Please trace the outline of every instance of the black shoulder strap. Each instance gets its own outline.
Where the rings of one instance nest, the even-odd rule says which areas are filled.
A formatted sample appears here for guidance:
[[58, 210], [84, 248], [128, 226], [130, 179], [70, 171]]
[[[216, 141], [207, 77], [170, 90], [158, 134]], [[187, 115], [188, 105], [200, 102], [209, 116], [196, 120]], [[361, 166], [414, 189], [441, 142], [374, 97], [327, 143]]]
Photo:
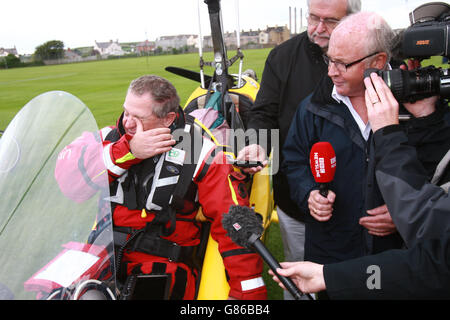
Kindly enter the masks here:
[[114, 128], [108, 133], [104, 139], [106, 141], [115, 142], [119, 140], [120, 139], [120, 135], [119, 130], [118, 128]]
[[196, 167], [200, 157], [201, 149], [197, 146], [194, 145], [196, 141], [202, 143], [202, 130], [199, 126], [195, 124], [195, 118], [190, 115], [185, 115], [187, 124], [191, 125], [190, 131], [191, 139], [191, 143], [190, 154], [186, 154], [186, 159], [189, 159], [188, 163], [184, 163], [182, 170], [180, 174], [178, 182], [172, 195], [171, 206], [176, 210], [181, 210], [184, 206], [184, 199], [191, 183], [193, 178]]

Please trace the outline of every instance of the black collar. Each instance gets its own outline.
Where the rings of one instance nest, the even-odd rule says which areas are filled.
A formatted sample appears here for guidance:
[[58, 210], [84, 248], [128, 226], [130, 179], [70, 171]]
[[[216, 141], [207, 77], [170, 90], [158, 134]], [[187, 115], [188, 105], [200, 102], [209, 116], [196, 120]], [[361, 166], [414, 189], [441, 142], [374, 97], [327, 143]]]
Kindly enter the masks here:
[[311, 100], [311, 102], [323, 105], [324, 104], [329, 104], [336, 103], [336, 102], [332, 97], [332, 93], [334, 84], [333, 83], [331, 79], [328, 75], [324, 75], [318, 84], [312, 95]]

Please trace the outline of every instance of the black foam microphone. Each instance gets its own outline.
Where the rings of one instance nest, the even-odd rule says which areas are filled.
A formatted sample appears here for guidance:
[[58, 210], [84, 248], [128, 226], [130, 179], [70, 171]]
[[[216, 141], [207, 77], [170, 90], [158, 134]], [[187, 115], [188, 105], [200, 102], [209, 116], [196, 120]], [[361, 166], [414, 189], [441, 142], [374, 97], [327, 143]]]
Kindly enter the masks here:
[[[253, 249], [261, 256], [281, 282], [296, 300], [300, 300], [304, 294], [295, 285], [290, 278], [279, 275], [276, 271], [277, 268], [281, 268], [281, 266], [266, 247], [260, 239], [264, 229], [262, 225], [262, 218], [251, 209], [243, 206], [231, 206], [229, 212], [224, 214], [222, 220], [222, 224], [228, 235], [236, 244], [249, 249]], [[306, 294], [309, 299], [314, 299], [308, 294]]]

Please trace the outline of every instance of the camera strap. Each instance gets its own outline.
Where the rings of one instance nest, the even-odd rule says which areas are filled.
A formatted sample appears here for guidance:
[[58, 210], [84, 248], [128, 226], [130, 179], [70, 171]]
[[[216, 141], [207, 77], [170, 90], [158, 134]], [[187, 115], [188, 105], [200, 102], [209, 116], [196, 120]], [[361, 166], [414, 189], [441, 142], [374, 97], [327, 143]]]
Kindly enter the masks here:
[[[431, 178], [431, 183], [435, 184], [439, 183], [446, 170], [449, 166], [450, 160], [450, 149], [442, 159], [437, 166], [434, 174], [432, 180]], [[448, 181], [443, 184], [439, 186], [444, 189], [447, 193], [450, 186], [450, 181]]]

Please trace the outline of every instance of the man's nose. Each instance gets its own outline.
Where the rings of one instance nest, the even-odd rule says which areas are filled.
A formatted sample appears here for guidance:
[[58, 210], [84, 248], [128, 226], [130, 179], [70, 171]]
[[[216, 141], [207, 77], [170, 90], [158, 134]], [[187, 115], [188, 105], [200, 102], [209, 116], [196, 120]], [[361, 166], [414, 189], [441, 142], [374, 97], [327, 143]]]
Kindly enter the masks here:
[[339, 72], [335, 64], [336, 63], [334, 63], [330, 61], [328, 67], [328, 76], [334, 76], [339, 74]]
[[325, 23], [324, 24], [323, 20], [320, 20], [319, 23], [316, 28], [316, 32], [321, 33], [326, 32], [327, 30]]

